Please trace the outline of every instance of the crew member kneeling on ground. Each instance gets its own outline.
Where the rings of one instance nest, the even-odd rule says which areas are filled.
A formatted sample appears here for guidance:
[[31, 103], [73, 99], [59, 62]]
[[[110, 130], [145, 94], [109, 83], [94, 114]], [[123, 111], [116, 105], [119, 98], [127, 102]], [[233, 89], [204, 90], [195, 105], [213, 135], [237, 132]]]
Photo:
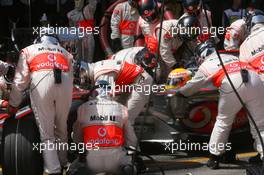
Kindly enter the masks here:
[[[106, 172], [107, 173], [116, 173], [122, 175], [131, 175], [136, 174], [136, 170], [133, 166], [131, 156], [127, 155], [127, 151], [123, 148], [131, 146], [136, 147], [137, 140], [132, 127], [128, 119], [128, 114], [127, 107], [113, 100], [110, 93], [111, 91], [111, 87], [107, 81], [102, 80], [96, 83], [101, 88], [97, 89], [98, 95], [95, 99], [87, 102], [80, 106], [78, 110], [78, 116], [77, 121], [74, 126], [74, 139], [76, 143], [83, 143], [93, 148], [86, 153], [86, 160], [88, 175], [93, 174]], [[71, 167], [69, 172], [72, 172]]]
[[[222, 145], [226, 145], [233, 122], [237, 113], [241, 110], [242, 106], [227, 79], [218, 57], [214, 48], [214, 45], [208, 41], [205, 43], [198, 46], [198, 55], [204, 60], [192, 80], [188, 81], [186, 85], [179, 90], [178, 95], [190, 96], [198, 91], [203, 86], [210, 82], [215, 86], [219, 88], [220, 97], [219, 98], [218, 113], [209, 144], [210, 158], [208, 162], [208, 167], [214, 169], [218, 168], [220, 156], [225, 152], [225, 150]], [[264, 102], [263, 100], [264, 96], [264, 87], [256, 71], [247, 63], [239, 61], [237, 57], [230, 54], [221, 54], [225, 67], [234, 85], [253, 117], [262, 135], [264, 131], [264, 120], [263, 116], [264, 108], [263, 110]], [[260, 143], [260, 140], [257, 136], [255, 128], [251, 126], [251, 133], [257, 145], [257, 151], [262, 154]], [[241, 69], [243, 69], [246, 75], [242, 79]]]
[[[72, 66], [72, 60], [73, 56], [60, 46], [56, 36], [45, 35], [37, 39], [37, 43], [24, 48], [21, 52], [15, 75], [14, 82], [10, 96], [9, 107], [9, 113], [14, 113], [14, 108], [18, 107], [22, 100], [23, 91], [30, 87], [30, 95], [32, 108], [40, 131], [40, 137], [42, 144], [55, 144], [59, 142], [67, 143], [67, 119], [72, 100], [73, 77]], [[51, 175], [60, 175], [63, 167], [67, 164], [67, 150], [56, 150], [51, 148], [43, 150], [44, 166], [44, 172]]]

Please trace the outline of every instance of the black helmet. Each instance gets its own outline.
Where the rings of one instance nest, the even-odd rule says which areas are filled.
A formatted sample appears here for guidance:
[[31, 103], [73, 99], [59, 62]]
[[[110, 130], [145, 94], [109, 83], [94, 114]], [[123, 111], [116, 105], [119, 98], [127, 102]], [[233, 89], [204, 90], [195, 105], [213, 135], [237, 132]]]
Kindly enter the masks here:
[[135, 8], [137, 8], [137, 4], [138, 6], [137, 1], [138, 0], [128, 0], [129, 5]]
[[251, 11], [247, 11], [245, 17], [246, 24], [248, 32], [250, 32], [251, 28], [255, 25], [259, 23], [264, 23], [264, 12], [260, 10], [255, 10]]
[[138, 52], [135, 56], [135, 60], [136, 64], [141, 66], [143, 68], [151, 75], [153, 74], [153, 71], [156, 66], [157, 68], [157, 63], [155, 55], [148, 50], [147, 48], [144, 48]]
[[159, 14], [159, 10], [158, 5], [156, 0], [139, 0], [138, 3], [138, 10], [139, 14], [144, 20], [148, 22], [152, 22], [156, 19], [157, 19]]
[[214, 39], [210, 39], [206, 41], [205, 42], [198, 45], [195, 50], [195, 54], [198, 59], [199, 64], [200, 63], [203, 62], [204, 58], [210, 55], [215, 52], [215, 44], [213, 40]]
[[196, 16], [192, 15], [188, 15], [183, 17], [178, 21], [179, 32], [179, 36], [182, 41], [190, 41], [194, 40], [200, 35], [201, 31], [200, 24]]
[[182, 4], [183, 8], [187, 10], [188, 12], [192, 12], [198, 9], [199, 9], [199, 8], [201, 5], [201, 0], [182, 0]]
[[255, 9], [256, 8], [257, 8], [259, 4], [257, 0], [250, 0], [249, 5], [248, 6]]

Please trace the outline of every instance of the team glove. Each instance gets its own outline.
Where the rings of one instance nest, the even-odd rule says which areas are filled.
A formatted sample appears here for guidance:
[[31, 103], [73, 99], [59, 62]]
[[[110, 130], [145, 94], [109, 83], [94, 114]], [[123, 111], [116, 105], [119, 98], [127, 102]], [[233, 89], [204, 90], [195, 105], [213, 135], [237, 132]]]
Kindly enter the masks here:
[[8, 67], [8, 71], [7, 71], [6, 75], [5, 75], [9, 82], [10, 80], [12, 82], [14, 78], [15, 74], [15, 71], [16, 69], [14, 65], [10, 64]]
[[186, 98], [188, 98], [182, 94], [178, 89], [175, 94], [177, 97]]
[[73, 161], [66, 171], [66, 175], [76, 175], [80, 173], [81, 175], [81, 173], [86, 174], [88, 173], [85, 162], [80, 161], [78, 157], [77, 159]]
[[18, 107], [14, 107], [10, 105], [7, 107], [7, 112], [11, 118], [12, 117], [15, 116], [18, 110]]
[[120, 38], [116, 38], [112, 40], [112, 45], [114, 53], [115, 53], [122, 49], [121, 41]]

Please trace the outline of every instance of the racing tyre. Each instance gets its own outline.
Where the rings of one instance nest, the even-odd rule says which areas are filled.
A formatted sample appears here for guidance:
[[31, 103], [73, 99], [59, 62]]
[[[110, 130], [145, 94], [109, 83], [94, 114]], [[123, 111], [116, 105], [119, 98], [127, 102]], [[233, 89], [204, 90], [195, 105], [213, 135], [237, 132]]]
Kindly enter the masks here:
[[254, 165], [252, 166], [247, 168], [246, 171], [246, 175], [264, 175], [264, 165]]
[[19, 119], [9, 118], [4, 122], [2, 140], [2, 145], [3, 153], [2, 151], [3, 159], [3, 167], [2, 167], [4, 175], [43, 175], [43, 164], [42, 155], [34, 148], [34, 144], [40, 143], [39, 131], [36, 125], [35, 120], [32, 114], [31, 114]]

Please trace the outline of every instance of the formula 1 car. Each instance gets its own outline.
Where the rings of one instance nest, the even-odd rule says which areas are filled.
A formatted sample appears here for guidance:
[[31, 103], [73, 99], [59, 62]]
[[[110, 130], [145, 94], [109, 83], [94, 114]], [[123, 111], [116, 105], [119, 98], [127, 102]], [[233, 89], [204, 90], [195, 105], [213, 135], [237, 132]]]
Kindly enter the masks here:
[[[216, 120], [218, 103], [218, 89], [211, 84], [207, 85], [207, 86], [200, 89], [199, 92], [188, 98], [178, 96], [174, 93], [176, 89], [183, 86], [195, 73], [197, 69], [194, 65], [197, 65], [196, 61], [192, 61], [194, 62], [190, 68], [185, 69], [179, 68], [172, 71], [169, 75], [167, 80], [166, 87], [168, 94], [168, 107], [172, 114], [172, 118], [178, 120], [181, 126], [187, 130], [187, 131], [195, 133], [196, 135], [201, 134], [210, 136]], [[233, 124], [232, 130], [232, 134], [236, 133], [240, 131], [244, 131], [248, 129], [248, 120], [246, 112], [242, 108], [237, 114]], [[230, 51], [220, 51], [237, 56], [238, 52]]]
[[[205, 87], [200, 89], [198, 93], [188, 98], [175, 95], [174, 91], [180, 84], [184, 84], [189, 78], [190, 74], [192, 74], [190, 70], [184, 69], [179, 68], [172, 71], [169, 75], [166, 87], [168, 94], [168, 106], [172, 114], [172, 119], [178, 119], [182, 127], [188, 130], [189, 132], [193, 132], [197, 134], [201, 134], [210, 135], [214, 126], [217, 114], [218, 98], [218, 90], [212, 85]], [[247, 125], [248, 121], [246, 113], [243, 109], [237, 114], [237, 116], [233, 124], [233, 131], [244, 128]]]
[[[141, 138], [141, 144], [150, 145], [152, 144], [160, 146], [156, 146], [159, 151], [164, 151], [165, 143], [172, 142], [186, 141], [195, 142], [208, 142], [216, 120], [218, 104], [218, 90], [212, 85], [205, 86], [199, 90], [199, 92], [187, 98], [178, 96], [176, 95], [176, 91], [179, 87], [184, 85], [194, 74], [197, 70], [197, 63], [193, 61], [187, 64], [186, 69], [180, 68], [171, 71], [164, 86], [165, 86], [166, 92], [153, 94], [150, 103], [148, 110], [145, 114], [140, 116], [136, 122], [136, 127], [139, 131], [140, 126], [144, 127]], [[237, 145], [241, 143], [242, 139], [236, 139], [242, 136], [250, 137], [244, 144], [251, 148], [250, 146], [252, 141], [249, 128], [249, 124], [246, 112], [242, 109], [237, 115], [234, 121], [232, 130], [230, 136], [230, 141], [232, 144], [232, 148], [236, 149]], [[143, 151], [150, 151], [141, 146]], [[159, 153], [156, 151], [152, 151], [151, 149], [150, 153]], [[140, 122], [144, 119], [144, 123]]]

